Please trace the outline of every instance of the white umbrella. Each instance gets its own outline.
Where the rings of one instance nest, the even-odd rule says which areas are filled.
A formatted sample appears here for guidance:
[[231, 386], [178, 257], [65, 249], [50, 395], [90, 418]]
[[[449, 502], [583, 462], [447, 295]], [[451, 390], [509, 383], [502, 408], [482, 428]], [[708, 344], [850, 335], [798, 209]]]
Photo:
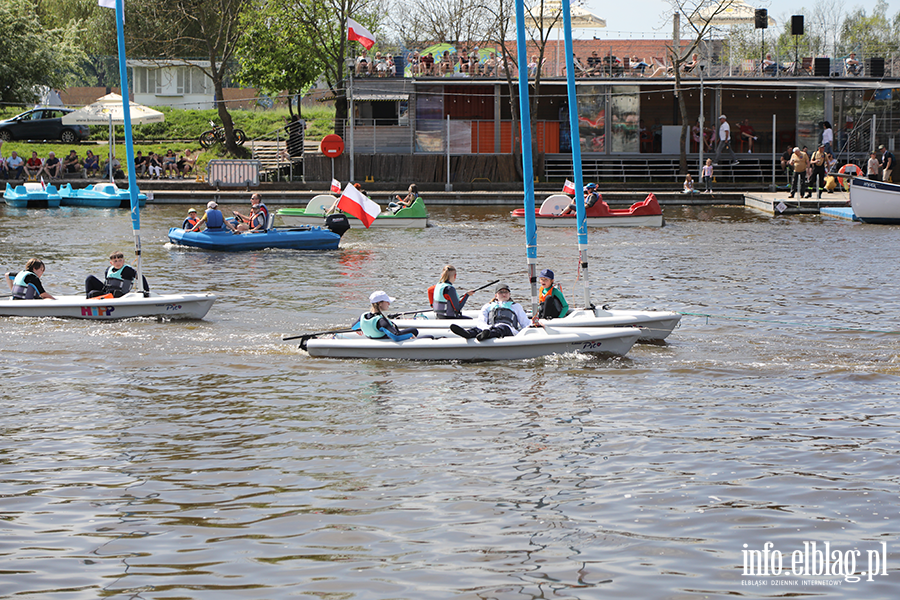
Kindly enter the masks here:
[[[540, 3], [536, 4], [529, 9], [530, 13], [529, 21], [533, 21], [535, 27], [540, 26], [542, 18], [546, 28], [562, 30], [564, 26], [561, 0], [546, 0], [543, 4], [543, 12]], [[583, 8], [575, 6], [570, 6], [571, 29], [582, 29], [603, 28], [607, 26], [606, 21], [593, 13]], [[556, 70], [558, 76], [560, 67], [559, 50], [559, 38], [558, 36]]]
[[[742, 0], [723, 0], [723, 1], [705, 8], [698, 13], [698, 21], [707, 22], [718, 25], [735, 25], [755, 23], [755, 13], [757, 9], [747, 4]], [[768, 16], [768, 26], [775, 26], [775, 20]]]
[[[122, 96], [115, 94], [109, 94], [100, 98], [93, 103], [63, 116], [62, 123], [69, 125], [89, 125], [108, 124], [110, 131], [110, 181], [113, 181], [113, 170], [111, 166], [114, 144], [113, 125], [124, 125], [124, 109]], [[142, 105], [133, 102], [129, 102], [132, 124], [164, 122], [165, 118], [163, 113]]]

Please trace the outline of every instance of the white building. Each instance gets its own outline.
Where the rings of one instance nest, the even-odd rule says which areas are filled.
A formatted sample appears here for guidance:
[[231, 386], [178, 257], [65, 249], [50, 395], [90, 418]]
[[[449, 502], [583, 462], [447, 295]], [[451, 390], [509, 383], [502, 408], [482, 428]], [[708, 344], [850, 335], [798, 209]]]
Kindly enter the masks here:
[[196, 60], [127, 60], [127, 66], [133, 70], [133, 102], [147, 106], [167, 106], [183, 109], [215, 109], [213, 81], [200, 69], [209, 69], [211, 62]]

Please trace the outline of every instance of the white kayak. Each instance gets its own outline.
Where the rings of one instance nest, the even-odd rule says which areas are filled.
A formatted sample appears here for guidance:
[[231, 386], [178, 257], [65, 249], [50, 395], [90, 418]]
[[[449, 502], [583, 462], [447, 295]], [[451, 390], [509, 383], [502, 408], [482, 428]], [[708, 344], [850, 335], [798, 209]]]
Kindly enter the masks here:
[[[594, 308], [595, 309], [572, 309], [565, 317], [548, 320], [541, 320], [541, 324], [558, 328], [641, 327], [640, 342], [663, 342], [680, 322], [681, 314], [669, 311], [643, 311]], [[419, 329], [434, 329], [447, 328], [454, 323], [464, 327], [470, 327], [479, 323], [482, 314], [477, 310], [464, 310], [463, 314], [471, 319], [452, 320], [438, 319], [432, 311], [423, 312], [406, 319], [400, 318], [391, 320], [400, 328], [415, 327]]]
[[49, 317], [101, 320], [113, 320], [138, 317], [162, 317], [174, 319], [203, 319], [217, 298], [211, 293], [193, 294], [151, 294], [146, 297], [138, 291], [118, 298], [98, 298], [86, 299], [84, 295], [66, 296], [58, 296], [53, 300], [48, 299], [32, 300], [18, 300], [7, 297], [0, 301], [0, 316]]
[[430, 335], [437, 339], [418, 338], [397, 342], [386, 339], [369, 339], [358, 332], [334, 334], [328, 338], [303, 339], [301, 347], [314, 357], [381, 359], [490, 361], [526, 359], [570, 352], [586, 353], [609, 356], [624, 356], [636, 342], [641, 332], [636, 328], [582, 328], [528, 327], [514, 336], [479, 341], [460, 337], [445, 329], [435, 329], [421, 332], [419, 336]]

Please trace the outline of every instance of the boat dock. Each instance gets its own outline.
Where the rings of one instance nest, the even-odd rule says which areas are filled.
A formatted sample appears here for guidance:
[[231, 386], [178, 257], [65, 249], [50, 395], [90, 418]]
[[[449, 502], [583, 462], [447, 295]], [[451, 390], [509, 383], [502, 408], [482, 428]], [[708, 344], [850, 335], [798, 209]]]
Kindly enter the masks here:
[[820, 214], [823, 208], [847, 208], [849, 204], [849, 194], [842, 191], [836, 191], [830, 194], [823, 194], [822, 198], [789, 198], [789, 192], [785, 190], [774, 192], [752, 192], [743, 194], [745, 206], [773, 215]]

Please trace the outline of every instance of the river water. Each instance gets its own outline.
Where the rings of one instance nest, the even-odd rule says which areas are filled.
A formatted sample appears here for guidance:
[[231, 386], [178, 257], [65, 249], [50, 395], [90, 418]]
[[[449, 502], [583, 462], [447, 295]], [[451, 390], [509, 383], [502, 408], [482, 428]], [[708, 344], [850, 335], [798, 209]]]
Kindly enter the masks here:
[[[366, 308], [368, 293], [379, 288], [398, 298], [392, 310], [417, 310], [445, 262], [456, 264], [461, 290], [502, 278], [526, 301], [524, 230], [502, 208], [432, 207], [433, 226], [425, 230], [350, 231], [336, 252], [266, 251], [234, 255], [168, 247], [166, 228], [180, 224], [188, 206], [151, 205], [141, 214], [146, 276], [156, 291], [213, 291], [220, 298], [203, 321], [138, 320], [108, 323], [0, 318], [0, 449], [0, 598], [533, 599], [772, 597], [791, 594], [835, 598], [896, 598], [900, 592], [897, 383], [900, 378], [900, 310], [894, 276], [900, 230], [806, 216], [772, 218], [741, 208], [666, 208], [667, 226], [660, 229], [600, 229], [590, 231], [592, 298], [619, 308], [676, 310], [687, 314], [666, 345], [638, 345], [622, 360], [560, 356], [501, 364], [313, 360], [281, 336], [347, 325]], [[108, 252], [132, 246], [128, 212], [80, 209], [18, 210], [0, 207], [0, 268], [17, 270], [33, 255], [48, 262], [44, 283], [50, 293], [76, 293], [87, 273], [102, 274]], [[540, 229], [540, 268], [552, 267], [573, 305], [581, 298], [574, 231]]]

